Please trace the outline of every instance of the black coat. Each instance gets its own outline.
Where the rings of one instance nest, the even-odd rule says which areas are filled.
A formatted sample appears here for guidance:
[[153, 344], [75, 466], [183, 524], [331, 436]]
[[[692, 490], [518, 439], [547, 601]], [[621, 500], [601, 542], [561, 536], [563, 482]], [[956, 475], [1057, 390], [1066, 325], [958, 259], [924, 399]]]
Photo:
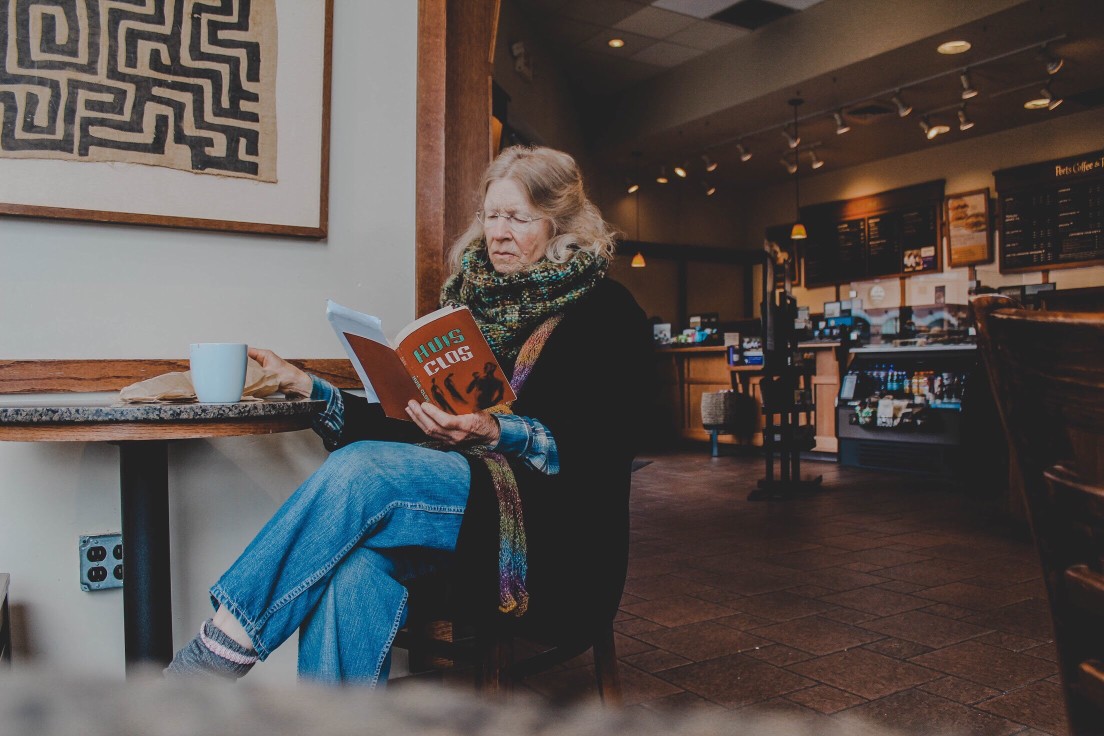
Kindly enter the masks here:
[[[488, 472], [481, 460], [471, 459], [472, 485], [458, 543], [455, 596], [468, 616], [518, 627], [522, 633], [551, 643], [590, 637], [596, 626], [611, 620], [617, 609], [626, 575], [629, 530], [628, 507], [631, 466], [653, 391], [652, 341], [647, 319], [629, 292], [622, 285], [605, 278], [569, 309], [548, 339], [512, 409], [516, 414], [540, 420], [551, 432], [559, 454], [560, 472], [554, 475], [543, 474], [514, 459], [510, 461], [517, 481], [527, 537], [529, 609], [521, 619], [498, 614], [498, 505]], [[346, 421], [341, 444], [368, 438], [419, 441], [425, 437], [411, 423], [384, 419], [377, 406], [346, 394]]]

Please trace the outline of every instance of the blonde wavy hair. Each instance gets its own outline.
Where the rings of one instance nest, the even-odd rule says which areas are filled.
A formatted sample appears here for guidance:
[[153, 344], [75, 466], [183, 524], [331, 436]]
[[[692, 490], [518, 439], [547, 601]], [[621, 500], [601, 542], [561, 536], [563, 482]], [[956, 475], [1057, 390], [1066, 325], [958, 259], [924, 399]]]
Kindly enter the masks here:
[[[584, 251], [596, 257], [612, 260], [615, 248], [615, 232], [603, 219], [598, 209], [586, 196], [580, 171], [573, 157], [560, 151], [545, 147], [514, 146], [503, 150], [484, 172], [479, 189], [479, 198], [482, 203], [492, 182], [513, 178], [526, 192], [531, 202], [540, 214], [550, 219], [553, 227], [552, 236], [546, 248], [545, 258], [556, 263], [568, 262], [577, 251]], [[451, 275], [460, 271], [462, 253], [472, 241], [483, 237], [483, 226], [478, 217], [474, 215], [471, 224], [454, 242], [450, 249], [448, 259]]]

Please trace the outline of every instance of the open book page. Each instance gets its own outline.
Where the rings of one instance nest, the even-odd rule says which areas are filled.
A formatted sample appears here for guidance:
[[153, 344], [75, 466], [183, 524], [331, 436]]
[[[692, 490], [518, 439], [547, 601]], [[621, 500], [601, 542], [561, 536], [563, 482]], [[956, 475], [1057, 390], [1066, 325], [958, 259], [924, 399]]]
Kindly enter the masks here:
[[516, 398], [508, 381], [469, 310], [465, 307], [449, 307], [425, 316], [404, 329], [396, 339], [396, 351], [422, 392], [428, 394], [429, 400], [445, 411], [454, 414], [464, 414], [488, 408], [502, 402], [512, 401]]
[[346, 351], [366, 391], [366, 397], [369, 402], [380, 403], [387, 416], [402, 419], [409, 419], [405, 412], [405, 406], [409, 400], [424, 401], [429, 399], [420, 392], [401, 361], [388, 342], [379, 319], [344, 307], [332, 301], [327, 301], [327, 317]]

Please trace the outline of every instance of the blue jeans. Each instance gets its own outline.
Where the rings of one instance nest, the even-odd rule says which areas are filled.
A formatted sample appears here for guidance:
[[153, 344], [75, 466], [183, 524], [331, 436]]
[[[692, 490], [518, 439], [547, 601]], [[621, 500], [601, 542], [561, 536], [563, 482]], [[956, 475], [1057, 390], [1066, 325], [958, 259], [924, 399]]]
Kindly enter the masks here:
[[455, 452], [444, 452], [408, 444], [370, 441], [353, 443], [335, 452], [282, 506], [210, 592], [216, 606], [226, 606], [248, 632], [261, 661], [299, 628], [299, 675], [303, 678], [329, 682], [356, 682], [373, 686], [387, 681], [393, 637], [405, 622], [407, 594], [403, 582], [449, 560], [454, 551], [470, 487], [470, 470], [466, 458]]

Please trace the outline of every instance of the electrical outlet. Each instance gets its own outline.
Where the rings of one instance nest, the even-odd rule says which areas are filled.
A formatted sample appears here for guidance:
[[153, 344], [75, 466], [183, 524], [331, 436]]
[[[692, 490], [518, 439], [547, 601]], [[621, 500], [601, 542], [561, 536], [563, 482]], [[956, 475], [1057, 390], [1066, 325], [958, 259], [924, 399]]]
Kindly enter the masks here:
[[89, 591], [123, 587], [123, 557], [122, 534], [82, 535], [79, 540], [78, 548], [80, 565], [80, 584], [82, 591]]

